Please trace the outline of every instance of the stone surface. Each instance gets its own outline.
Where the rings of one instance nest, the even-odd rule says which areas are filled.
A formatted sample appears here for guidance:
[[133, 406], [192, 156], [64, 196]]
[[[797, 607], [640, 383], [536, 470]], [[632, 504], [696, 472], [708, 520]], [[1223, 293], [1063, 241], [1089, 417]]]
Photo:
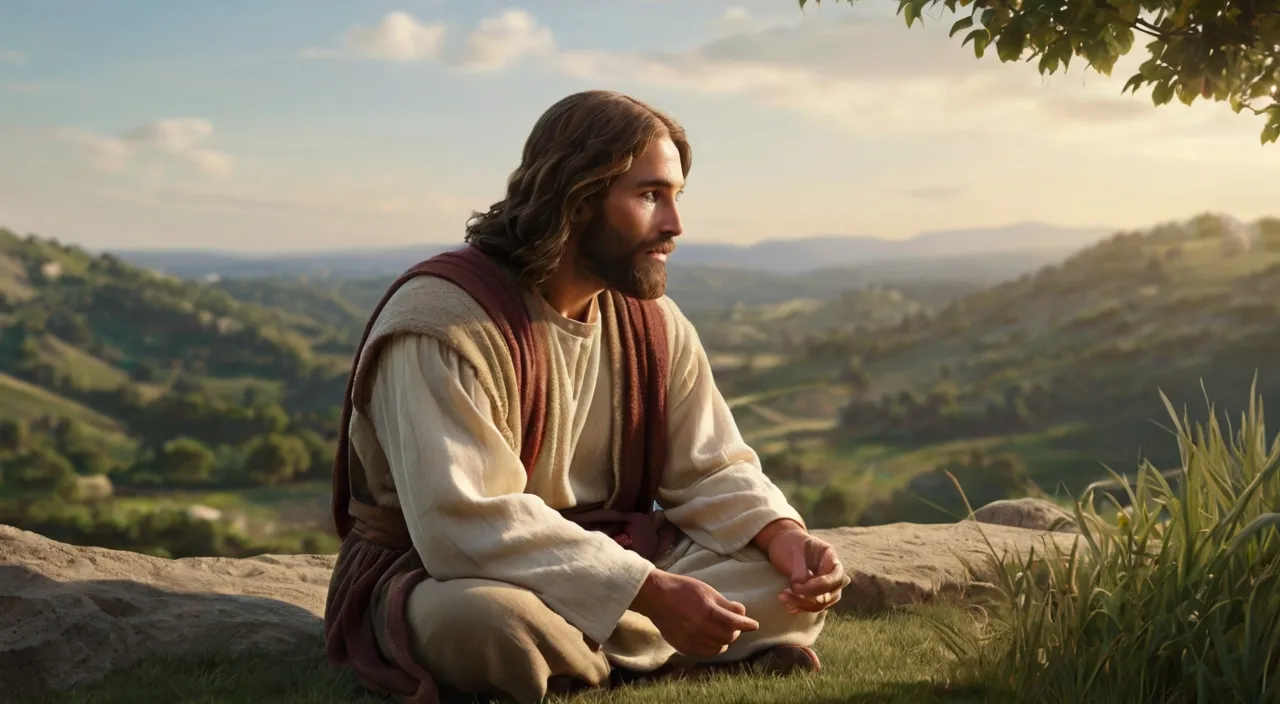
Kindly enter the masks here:
[[1034, 530], [1078, 533], [1075, 515], [1058, 505], [1043, 499], [1025, 497], [994, 501], [974, 511], [974, 518], [979, 522], [1026, 528]]
[[856, 613], [876, 613], [904, 606], [927, 603], [941, 597], [961, 597], [994, 582], [997, 576], [992, 558], [998, 556], [1002, 559], [1026, 557], [1034, 547], [1036, 556], [1055, 555], [1054, 543], [1065, 556], [1079, 537], [1071, 534], [1030, 530], [1018, 527], [964, 521], [952, 524], [922, 524], [898, 523], [875, 526], [837, 528], [813, 531], [836, 547], [851, 581], [836, 608], [840, 611]]
[[[14, 696], [69, 687], [96, 680], [151, 653], [256, 650], [283, 656], [318, 657], [324, 603], [334, 555], [317, 555], [167, 559], [99, 548], [68, 545], [0, 524], [0, 690]], [[970, 521], [939, 525], [898, 524], [814, 531], [835, 545], [852, 580], [837, 608], [866, 614], [931, 600], [939, 595], [958, 595], [992, 577], [988, 574], [969, 575], [964, 560], [983, 567], [990, 552], [983, 533], [1000, 553], [1044, 548], [1046, 541], [1057, 541], [1068, 547], [1074, 536]]]
[[0, 524], [0, 691], [13, 696], [68, 687], [95, 680], [150, 653], [254, 649], [285, 655], [314, 656], [318, 648], [327, 584], [334, 560], [332, 556], [272, 556], [244, 559], [220, 558], [163, 559], [129, 552], [68, 545]]

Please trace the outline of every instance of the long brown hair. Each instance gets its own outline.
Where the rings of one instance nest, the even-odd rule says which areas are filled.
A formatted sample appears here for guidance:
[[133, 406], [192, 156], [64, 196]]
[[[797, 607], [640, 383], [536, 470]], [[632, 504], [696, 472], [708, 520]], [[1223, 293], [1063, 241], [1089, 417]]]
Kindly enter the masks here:
[[674, 119], [641, 101], [614, 91], [594, 90], [572, 94], [558, 101], [541, 115], [525, 143], [521, 163], [509, 177], [505, 198], [492, 205], [485, 213], [474, 212], [466, 227], [465, 241], [507, 264], [528, 286], [542, 283], [553, 273], [565, 251], [571, 230], [571, 218], [579, 206], [589, 198], [603, 196], [613, 178], [624, 173], [654, 140], [668, 136], [678, 149], [686, 178], [691, 166], [691, 150], [684, 130]]

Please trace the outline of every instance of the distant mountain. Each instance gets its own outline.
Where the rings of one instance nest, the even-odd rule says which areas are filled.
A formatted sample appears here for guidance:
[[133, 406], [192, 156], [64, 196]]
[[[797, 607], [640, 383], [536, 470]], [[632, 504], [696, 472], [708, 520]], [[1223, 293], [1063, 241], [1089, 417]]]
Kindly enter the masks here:
[[[1057, 258], [1101, 240], [1112, 232], [1105, 228], [1068, 228], [1039, 223], [1022, 223], [999, 227], [926, 232], [907, 239], [894, 240], [867, 236], [825, 235], [792, 239], [770, 239], [749, 245], [705, 244], [684, 238], [672, 262], [672, 268], [688, 266], [721, 267], [784, 274], [896, 261], [955, 257], [973, 258], [979, 255], [1033, 255], [1039, 261]], [[122, 250], [114, 252], [129, 263], [188, 279], [278, 276], [319, 276], [343, 279], [389, 276], [424, 258], [461, 245], [457, 243], [370, 249], [357, 249], [260, 255], [210, 250]]]

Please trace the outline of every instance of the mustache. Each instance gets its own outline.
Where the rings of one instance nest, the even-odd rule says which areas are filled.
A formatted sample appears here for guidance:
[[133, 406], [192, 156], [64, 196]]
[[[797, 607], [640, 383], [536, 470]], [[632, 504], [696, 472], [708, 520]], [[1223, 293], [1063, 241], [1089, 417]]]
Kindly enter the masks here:
[[636, 252], [655, 252], [669, 255], [677, 247], [673, 237], [664, 237], [644, 244], [637, 248]]

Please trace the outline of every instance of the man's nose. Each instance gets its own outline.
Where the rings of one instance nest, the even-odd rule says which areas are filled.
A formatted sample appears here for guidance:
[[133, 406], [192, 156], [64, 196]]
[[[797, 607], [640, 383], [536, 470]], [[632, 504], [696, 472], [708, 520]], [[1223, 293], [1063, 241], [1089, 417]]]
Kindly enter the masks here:
[[675, 237], [683, 234], [683, 225], [678, 206], [673, 200], [668, 207], [663, 209], [661, 228], [663, 234], [669, 237]]

